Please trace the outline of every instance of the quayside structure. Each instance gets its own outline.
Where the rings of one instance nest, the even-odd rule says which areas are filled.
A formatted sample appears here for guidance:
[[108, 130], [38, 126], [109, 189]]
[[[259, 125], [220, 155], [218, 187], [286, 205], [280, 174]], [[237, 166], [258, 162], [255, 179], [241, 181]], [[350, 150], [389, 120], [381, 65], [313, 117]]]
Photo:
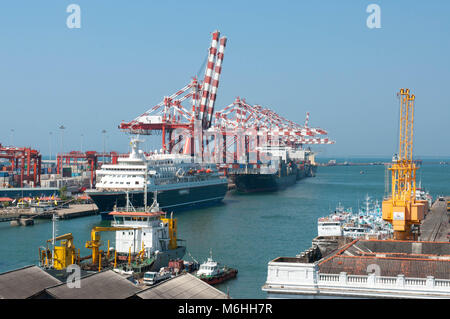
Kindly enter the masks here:
[[394, 239], [401, 240], [417, 240], [417, 232], [413, 232], [412, 225], [420, 225], [420, 221], [424, 219], [424, 215], [428, 208], [427, 200], [416, 200], [416, 172], [418, 168], [413, 160], [413, 138], [414, 108], [415, 96], [411, 94], [409, 89], [401, 89], [398, 95], [400, 99], [399, 147], [397, 157], [389, 169], [391, 173], [391, 196], [382, 202], [382, 216], [384, 220], [392, 223], [394, 231]]

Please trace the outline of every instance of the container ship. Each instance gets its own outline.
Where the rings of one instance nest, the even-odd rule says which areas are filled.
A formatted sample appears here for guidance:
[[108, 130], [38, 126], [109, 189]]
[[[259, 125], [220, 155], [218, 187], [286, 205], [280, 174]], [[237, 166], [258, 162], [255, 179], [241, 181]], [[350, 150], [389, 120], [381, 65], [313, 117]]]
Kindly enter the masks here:
[[317, 170], [317, 166], [315, 162], [315, 154], [309, 149], [300, 149], [288, 148], [288, 152], [289, 158], [291, 158], [297, 166], [297, 180], [300, 180], [306, 177], [314, 177]]
[[238, 192], [246, 193], [259, 192], [271, 192], [281, 190], [293, 185], [299, 180], [306, 177], [315, 176], [317, 166], [310, 160], [309, 156], [313, 156], [310, 151], [302, 150], [297, 150], [287, 147], [272, 148], [262, 150], [271, 157], [271, 161], [266, 164], [257, 164], [259, 165], [250, 164], [240, 165], [239, 168], [234, 168], [228, 171], [228, 176], [231, 183], [235, 185]]
[[141, 207], [143, 202], [152, 203], [156, 193], [160, 208], [166, 211], [177, 211], [195, 207], [212, 205], [220, 203], [225, 196], [228, 189], [227, 179], [220, 175], [215, 165], [205, 165], [194, 163], [191, 155], [171, 154], [154, 154], [147, 156], [139, 149], [139, 145], [142, 141], [134, 137], [130, 142], [132, 150], [128, 157], [118, 159], [117, 164], [106, 164], [96, 171], [96, 178], [97, 182], [94, 189], [85, 192], [94, 201], [98, 208], [103, 220], [111, 220], [109, 213], [116, 207], [122, 207], [126, 205], [127, 192], [131, 205]]

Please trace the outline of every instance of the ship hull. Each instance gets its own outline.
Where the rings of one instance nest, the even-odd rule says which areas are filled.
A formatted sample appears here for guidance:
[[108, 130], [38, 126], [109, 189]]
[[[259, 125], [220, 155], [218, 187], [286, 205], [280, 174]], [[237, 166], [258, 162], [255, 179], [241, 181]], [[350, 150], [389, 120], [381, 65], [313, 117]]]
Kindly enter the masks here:
[[[221, 202], [225, 196], [228, 189], [227, 183], [216, 184], [182, 188], [167, 190], [159, 190], [157, 196], [157, 200], [161, 209], [166, 212], [185, 210], [199, 207], [215, 205]], [[112, 192], [114, 191], [96, 191], [88, 193], [91, 198], [97, 206], [103, 220], [111, 220], [113, 216], [107, 215], [114, 210], [114, 206], [119, 207], [126, 207], [126, 193], [123, 191]], [[144, 191], [130, 191], [128, 196], [131, 203], [134, 207], [142, 207], [144, 204]], [[153, 191], [147, 192], [147, 205], [151, 205], [153, 201]]]
[[149, 271], [159, 271], [162, 267], [166, 267], [169, 265], [169, 261], [172, 260], [182, 259], [184, 256], [186, 251], [186, 247], [182, 246], [180, 246], [175, 249], [161, 252], [160, 252], [156, 254], [156, 258], [154, 263]]
[[[186, 250], [186, 246], [178, 246], [177, 248], [158, 252], [152, 257], [153, 261], [147, 265], [137, 268], [133, 267], [124, 269], [127, 270], [131, 270], [135, 273], [143, 274], [145, 272], [150, 271], [154, 271], [158, 272], [161, 268], [169, 266], [169, 261], [172, 260], [182, 259], [184, 257]], [[123, 262], [128, 260], [128, 255], [120, 255], [117, 259]]]
[[315, 177], [317, 169], [317, 165], [316, 165], [308, 164], [310, 165], [305, 165], [305, 173], [306, 177]]
[[297, 177], [297, 173], [285, 176], [279, 176], [275, 174], [236, 174], [232, 176], [232, 180], [236, 186], [237, 191], [244, 193], [261, 192], [271, 192], [285, 189], [287, 187], [295, 184]]
[[306, 177], [305, 165], [303, 164], [299, 165], [297, 165], [297, 171], [296, 180], [300, 180]]
[[207, 283], [211, 285], [214, 285], [219, 284], [225, 281], [236, 277], [238, 272], [236, 269], [229, 269], [220, 274], [220, 275], [205, 277], [202, 276], [198, 277], [198, 278]]

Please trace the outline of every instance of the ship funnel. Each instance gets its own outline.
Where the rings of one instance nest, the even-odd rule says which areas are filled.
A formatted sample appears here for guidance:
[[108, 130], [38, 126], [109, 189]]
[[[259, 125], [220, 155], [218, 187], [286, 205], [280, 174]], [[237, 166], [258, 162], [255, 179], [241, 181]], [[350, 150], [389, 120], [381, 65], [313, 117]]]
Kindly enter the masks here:
[[145, 140], [138, 139], [140, 138], [138, 137], [134, 138], [131, 138], [130, 144], [131, 146], [131, 151], [130, 158], [138, 158], [140, 154], [141, 156], [143, 153], [144, 152], [139, 149], [139, 144], [145, 142]]

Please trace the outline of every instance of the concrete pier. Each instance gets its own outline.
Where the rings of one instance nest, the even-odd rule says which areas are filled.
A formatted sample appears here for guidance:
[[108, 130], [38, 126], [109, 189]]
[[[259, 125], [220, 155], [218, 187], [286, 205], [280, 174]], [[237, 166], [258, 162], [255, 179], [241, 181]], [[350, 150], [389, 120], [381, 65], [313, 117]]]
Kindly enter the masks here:
[[31, 209], [5, 209], [0, 211], [0, 222], [6, 222], [10, 221], [12, 226], [23, 225], [32, 225], [34, 219], [50, 219], [56, 213], [60, 219], [70, 219], [74, 218], [94, 215], [98, 214], [98, 207], [94, 204], [75, 204], [64, 208], [57, 208], [51, 211], [46, 211], [41, 213], [37, 213]]
[[444, 201], [436, 200], [433, 204], [429, 213], [428, 213], [420, 226], [420, 235], [419, 240], [424, 241], [449, 242], [449, 238], [448, 236], [450, 232], [449, 215], [450, 215], [447, 211], [447, 201], [450, 200], [450, 196], [444, 197]]
[[20, 225], [23, 226], [29, 226], [34, 224], [34, 222], [33, 218], [20, 218], [19, 221]]
[[70, 219], [80, 217], [95, 215], [98, 213], [98, 209], [96, 205], [94, 204], [80, 204], [76, 205], [70, 205], [69, 208], [62, 208], [57, 210], [58, 217], [62, 219]]

